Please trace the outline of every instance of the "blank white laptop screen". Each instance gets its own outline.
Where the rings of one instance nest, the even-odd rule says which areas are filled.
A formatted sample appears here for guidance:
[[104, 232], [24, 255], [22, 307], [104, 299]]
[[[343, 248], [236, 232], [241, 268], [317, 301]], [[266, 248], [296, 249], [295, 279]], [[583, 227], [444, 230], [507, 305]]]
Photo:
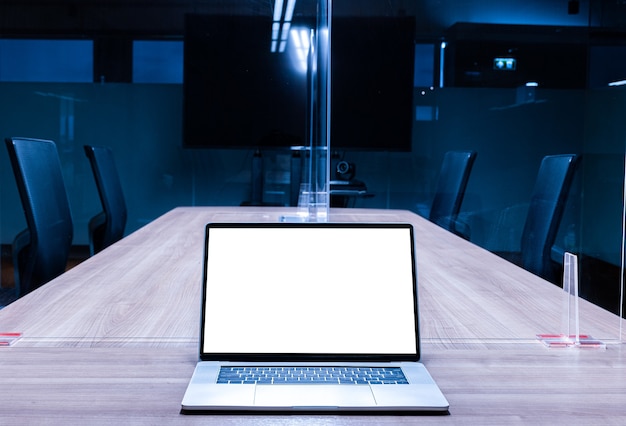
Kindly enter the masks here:
[[202, 336], [201, 354], [280, 354], [395, 355], [419, 358], [412, 229], [408, 226], [372, 226], [290, 225], [223, 227], [210, 227], [207, 241]]

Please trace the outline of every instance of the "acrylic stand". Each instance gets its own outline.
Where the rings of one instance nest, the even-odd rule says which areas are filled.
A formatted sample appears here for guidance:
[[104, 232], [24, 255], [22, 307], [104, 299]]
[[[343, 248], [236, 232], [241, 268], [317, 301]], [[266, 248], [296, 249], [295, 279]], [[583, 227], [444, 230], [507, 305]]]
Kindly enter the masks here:
[[562, 324], [560, 333], [550, 334], [538, 334], [536, 338], [549, 348], [585, 348], [606, 349], [605, 343], [594, 339], [588, 335], [580, 333], [579, 302], [578, 286], [579, 282], [578, 277], [578, 265], [577, 256], [566, 252], [564, 256], [563, 291]]
[[280, 221], [285, 222], [327, 222], [329, 217], [330, 197], [330, 134], [331, 82], [331, 22], [332, 0], [318, 0], [317, 23], [317, 28], [311, 32], [311, 37], [308, 61], [308, 81], [310, 97], [308, 110], [309, 118], [309, 145], [306, 151], [308, 165], [300, 191], [298, 205], [298, 214], [294, 216], [281, 216]]

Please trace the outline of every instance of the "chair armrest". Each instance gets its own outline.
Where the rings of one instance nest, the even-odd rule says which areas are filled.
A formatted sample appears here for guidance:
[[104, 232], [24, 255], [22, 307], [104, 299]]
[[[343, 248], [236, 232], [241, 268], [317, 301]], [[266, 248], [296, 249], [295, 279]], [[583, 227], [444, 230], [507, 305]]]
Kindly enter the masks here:
[[557, 263], [562, 266], [564, 257], [565, 251], [564, 249], [555, 245], [551, 247], [551, 260]]

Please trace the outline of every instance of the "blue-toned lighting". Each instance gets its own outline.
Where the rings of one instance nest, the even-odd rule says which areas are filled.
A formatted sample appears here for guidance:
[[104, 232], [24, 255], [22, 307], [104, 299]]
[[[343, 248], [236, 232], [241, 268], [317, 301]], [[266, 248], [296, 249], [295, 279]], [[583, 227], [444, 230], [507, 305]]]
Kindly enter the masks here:
[[291, 28], [291, 24], [287, 22], [283, 24], [282, 31], [280, 39], [283, 40], [287, 40], [290, 28]]
[[288, 2], [284, 20], [286, 22], [291, 22], [296, 2], [296, 0], [289, 0]]
[[278, 22], [281, 20], [283, 7], [283, 0], [275, 0], [274, 9], [273, 20], [274, 22]]
[[445, 51], [447, 44], [444, 40], [441, 44], [440, 49], [440, 54], [439, 75], [439, 87], [442, 88], [444, 87], [444, 81], [445, 59]]
[[277, 40], [279, 39], [280, 29], [280, 23], [278, 22], [274, 22], [272, 26], [272, 40]]
[[288, 0], [284, 16], [283, 15], [283, 8], [284, 0], [275, 0], [273, 18], [272, 33], [271, 52], [279, 52], [281, 53], [285, 51], [290, 32], [291, 22], [295, 8], [296, 0]]
[[306, 72], [307, 70], [308, 57], [310, 46], [310, 29], [302, 28], [293, 28], [290, 33], [291, 35], [291, 44], [296, 55], [295, 60], [298, 70], [302, 72]]

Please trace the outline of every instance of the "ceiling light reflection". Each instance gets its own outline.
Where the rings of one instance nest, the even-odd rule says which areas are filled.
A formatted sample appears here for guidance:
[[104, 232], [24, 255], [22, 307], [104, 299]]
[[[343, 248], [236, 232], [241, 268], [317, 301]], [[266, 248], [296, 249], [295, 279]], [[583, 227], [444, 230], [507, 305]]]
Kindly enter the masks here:
[[311, 30], [306, 28], [293, 28], [290, 33], [292, 46], [296, 56], [295, 62], [296, 61], [298, 70], [302, 72], [307, 72], [307, 67], [310, 44]]

